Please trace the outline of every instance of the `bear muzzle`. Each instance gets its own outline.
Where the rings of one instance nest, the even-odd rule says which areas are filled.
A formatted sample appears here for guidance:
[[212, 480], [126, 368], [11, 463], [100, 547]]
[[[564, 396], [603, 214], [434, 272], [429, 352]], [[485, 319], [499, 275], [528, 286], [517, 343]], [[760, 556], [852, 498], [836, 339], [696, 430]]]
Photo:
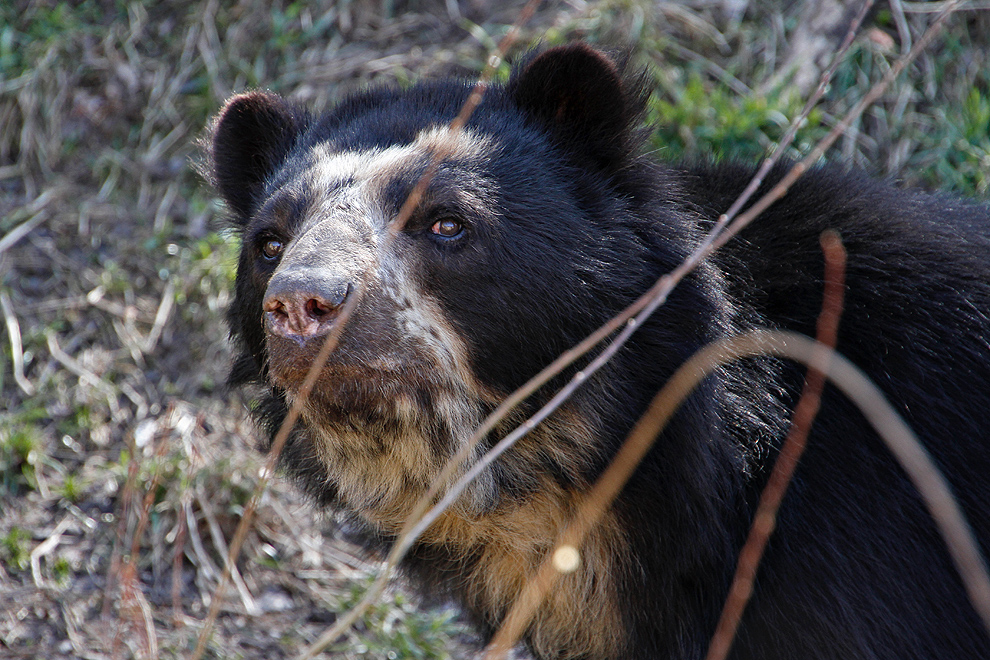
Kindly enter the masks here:
[[301, 345], [314, 338], [327, 335], [352, 289], [350, 282], [327, 272], [311, 268], [292, 268], [275, 274], [268, 285], [263, 303], [266, 330], [269, 335], [293, 340]]

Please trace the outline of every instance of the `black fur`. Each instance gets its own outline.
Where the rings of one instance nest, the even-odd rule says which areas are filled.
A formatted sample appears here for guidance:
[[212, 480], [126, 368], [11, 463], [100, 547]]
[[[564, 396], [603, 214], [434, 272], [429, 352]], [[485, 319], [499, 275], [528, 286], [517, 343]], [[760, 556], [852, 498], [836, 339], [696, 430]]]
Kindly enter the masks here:
[[[582, 388], [566, 413], [591, 421], [595, 447], [562, 433], [541, 435], [548, 451], [510, 451], [494, 468], [495, 493], [481, 516], [526, 502], [549, 474], [562, 490], [584, 490], [599, 474], [656, 391], [684, 359], [711, 340], [758, 325], [812, 333], [822, 297], [823, 262], [817, 237], [826, 229], [838, 230], [848, 251], [847, 291], [838, 349], [871, 375], [943, 468], [985, 551], [990, 543], [990, 434], [984, 428], [990, 404], [990, 209], [984, 204], [894, 186], [826, 165], [808, 173], [736, 240], [687, 279], [601, 375]], [[428, 197], [397, 239], [419, 289], [435, 298], [467, 348], [472, 374], [487, 390], [505, 395], [609, 318], [680, 262], [750, 180], [752, 168], [732, 165], [660, 165], [641, 154], [642, 83], [605, 55], [578, 43], [526, 58], [506, 86], [493, 86], [467, 125], [474, 135], [489, 137], [487, 159], [440, 171]], [[764, 660], [801, 658], [978, 660], [990, 657], [990, 640], [969, 603], [930, 516], [913, 488], [856, 409], [828, 387], [805, 454], [781, 512], [731, 657]], [[614, 506], [625, 540], [613, 574], [597, 578], [615, 581], [625, 634], [615, 658], [701, 659], [707, 647], [746, 531], [803, 378], [803, 368], [762, 358], [729, 366], [704, 382], [666, 429]], [[441, 80], [398, 91], [380, 88], [357, 95], [318, 119], [267, 93], [237, 97], [215, 123], [212, 147], [213, 176], [245, 237], [230, 325], [243, 350], [232, 380], [264, 383], [271, 393], [259, 409], [270, 430], [285, 416], [285, 390], [270, 378], [262, 302], [272, 271], [258, 256], [258, 242], [276, 229], [287, 244], [311, 210], [300, 177], [319, 144], [333, 153], [361, 152], [412, 143], [421, 130], [453, 120], [471, 89], [468, 82]], [[431, 588], [463, 599], [480, 557], [468, 549], [424, 543], [415, 547], [405, 567]], [[337, 502], [337, 486], [313, 448], [312, 429], [298, 428], [282, 462], [322, 504]], [[341, 365], [377, 345], [367, 327], [387, 329], [389, 316], [371, 290], [341, 339]], [[494, 185], [485, 209], [455, 207], [450, 193], [470, 174]], [[425, 164], [393, 180], [383, 201], [394, 215]], [[465, 225], [464, 235], [444, 243], [429, 233], [432, 222], [452, 215]], [[495, 627], [505, 611], [465, 603], [485, 629]], [[317, 384], [328, 407], [343, 406], [348, 393]], [[545, 658], [587, 657], [571, 649], [533, 645]], [[287, 190], [296, 195], [296, 211], [269, 210]], [[369, 534], [387, 545], [391, 532], [368, 522]], [[380, 394], [417, 387], [398, 378]], [[595, 629], [595, 611], [570, 623]], [[364, 404], [351, 411], [358, 426], [370, 415]], [[528, 405], [530, 410], [552, 394], [543, 390]], [[783, 165], [770, 176], [766, 189], [784, 173]], [[420, 395], [421, 408], [431, 407], [430, 394]]]

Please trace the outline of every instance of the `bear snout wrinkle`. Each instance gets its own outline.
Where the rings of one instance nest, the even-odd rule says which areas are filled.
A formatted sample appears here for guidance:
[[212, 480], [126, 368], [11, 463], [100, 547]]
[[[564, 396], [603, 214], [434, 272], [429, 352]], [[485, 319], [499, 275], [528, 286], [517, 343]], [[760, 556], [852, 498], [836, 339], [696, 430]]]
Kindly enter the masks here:
[[349, 282], [330, 274], [307, 268], [294, 268], [275, 275], [269, 283], [263, 303], [267, 331], [273, 335], [296, 340], [302, 343], [311, 338], [327, 334], [351, 290]]

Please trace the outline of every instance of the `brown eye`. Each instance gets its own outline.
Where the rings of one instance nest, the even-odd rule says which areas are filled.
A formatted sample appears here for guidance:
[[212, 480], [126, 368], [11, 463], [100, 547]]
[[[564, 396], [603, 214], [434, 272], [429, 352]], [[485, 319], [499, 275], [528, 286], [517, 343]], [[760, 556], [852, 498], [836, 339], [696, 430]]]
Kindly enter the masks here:
[[280, 241], [276, 239], [271, 239], [264, 242], [261, 249], [263, 256], [267, 259], [272, 260], [278, 257], [284, 249], [284, 244]]
[[436, 235], [445, 238], [452, 238], [458, 235], [462, 232], [463, 228], [462, 224], [450, 218], [437, 221], [431, 227], [431, 232]]

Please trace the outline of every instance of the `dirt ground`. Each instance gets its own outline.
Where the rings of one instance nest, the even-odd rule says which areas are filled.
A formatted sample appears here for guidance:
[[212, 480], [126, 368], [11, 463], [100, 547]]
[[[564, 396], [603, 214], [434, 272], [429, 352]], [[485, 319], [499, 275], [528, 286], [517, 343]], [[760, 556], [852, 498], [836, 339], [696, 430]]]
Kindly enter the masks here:
[[[317, 513], [287, 482], [275, 477], [266, 489], [225, 594], [216, 591], [236, 527], [265, 469], [249, 411], [251, 395], [224, 387], [231, 352], [223, 319], [234, 275], [238, 239], [223, 225], [223, 208], [195, 170], [198, 138], [209, 118], [232, 93], [251, 88], [269, 88], [320, 110], [370, 82], [402, 84], [433, 74], [476, 76], [525, 3], [484, 0], [353, 0], [337, 2], [98, 1], [77, 3], [19, 0], [0, 8], [0, 304], [4, 319], [0, 357], [0, 658], [189, 658], [213, 600], [222, 602], [206, 655], [221, 658], [293, 658], [357, 600], [380, 563], [354, 546], [332, 513]], [[663, 124], [656, 147], [661, 156], [759, 157], [772, 145], [807, 92], [788, 84], [797, 29], [808, 24], [800, 3], [700, 0], [669, 2], [545, 2], [522, 30], [518, 48], [576, 38], [631, 47], [637, 63], [659, 65], [653, 118]], [[990, 9], [953, 16], [947, 34], [829, 156], [905, 181], [985, 196], [990, 178]], [[475, 655], [480, 641], [450, 604], [421, 604], [399, 584], [331, 652], [342, 658], [460, 658]], [[821, 109], [813, 113], [795, 148], [805, 148], [877, 79], [930, 18], [920, 3], [894, 3], [873, 12]]]

